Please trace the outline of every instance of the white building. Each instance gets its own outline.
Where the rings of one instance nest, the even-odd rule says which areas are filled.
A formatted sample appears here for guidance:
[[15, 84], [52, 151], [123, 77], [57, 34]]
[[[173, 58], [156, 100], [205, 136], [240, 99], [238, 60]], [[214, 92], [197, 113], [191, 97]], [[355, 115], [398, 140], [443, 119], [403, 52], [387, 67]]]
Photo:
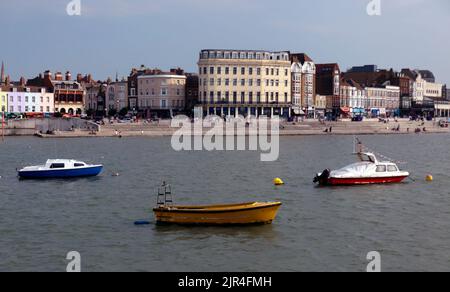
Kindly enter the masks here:
[[20, 113], [18, 114], [26, 113], [30, 114], [34, 113], [47, 114], [54, 113], [55, 110], [54, 105], [54, 93], [47, 92], [45, 88], [37, 87], [31, 87], [20, 85], [18, 86], [14, 85], [4, 87], [3, 92], [6, 92], [7, 100], [8, 102], [7, 111], [11, 113]]
[[316, 88], [315, 84], [316, 80], [316, 67], [313, 61], [310, 57], [305, 54], [291, 54], [291, 59], [292, 63], [291, 70], [292, 81], [291, 79], [292, 89], [292, 101], [294, 108], [300, 108], [304, 111], [306, 115], [312, 117], [315, 111], [315, 98]]

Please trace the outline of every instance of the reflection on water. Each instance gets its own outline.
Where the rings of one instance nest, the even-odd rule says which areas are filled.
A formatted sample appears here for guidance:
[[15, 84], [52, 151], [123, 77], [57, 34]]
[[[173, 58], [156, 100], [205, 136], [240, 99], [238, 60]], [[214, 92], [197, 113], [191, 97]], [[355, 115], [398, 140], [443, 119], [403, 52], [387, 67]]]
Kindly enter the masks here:
[[[448, 160], [449, 135], [365, 136], [361, 139], [377, 151], [409, 164], [400, 166], [411, 172], [414, 180], [395, 185], [322, 188], [311, 183], [314, 175], [326, 168], [336, 169], [354, 162], [352, 137], [281, 137], [280, 160], [272, 163], [261, 163], [258, 152], [172, 152], [169, 138], [91, 139], [50, 140], [30, 138], [9, 138], [0, 147], [0, 235], [0, 271], [65, 271], [65, 256], [70, 250], [80, 251], [84, 271], [365, 271], [367, 252], [380, 251], [384, 270], [421, 271], [437, 270], [448, 271], [450, 266], [450, 235], [450, 166]], [[207, 204], [278, 200], [284, 203], [273, 225], [249, 227], [226, 227], [134, 226], [135, 221], [143, 218], [154, 222], [151, 211], [156, 202], [156, 189], [162, 181], [171, 182], [177, 204]], [[42, 163], [48, 158], [71, 158], [105, 165], [105, 172], [97, 178], [66, 180], [24, 181], [16, 179], [15, 168]], [[272, 179], [280, 176], [287, 184], [282, 187], [273, 187]], [[435, 181], [428, 184], [424, 179], [427, 174], [433, 174]]]

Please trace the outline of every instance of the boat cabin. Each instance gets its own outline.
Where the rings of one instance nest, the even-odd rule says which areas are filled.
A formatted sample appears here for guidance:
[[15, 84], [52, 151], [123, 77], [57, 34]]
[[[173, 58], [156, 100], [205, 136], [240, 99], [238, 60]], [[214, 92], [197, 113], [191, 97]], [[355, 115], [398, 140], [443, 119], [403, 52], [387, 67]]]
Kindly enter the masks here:
[[86, 167], [87, 165], [83, 162], [72, 160], [48, 160], [46, 163], [46, 168], [51, 169], [58, 169], [73, 168]]

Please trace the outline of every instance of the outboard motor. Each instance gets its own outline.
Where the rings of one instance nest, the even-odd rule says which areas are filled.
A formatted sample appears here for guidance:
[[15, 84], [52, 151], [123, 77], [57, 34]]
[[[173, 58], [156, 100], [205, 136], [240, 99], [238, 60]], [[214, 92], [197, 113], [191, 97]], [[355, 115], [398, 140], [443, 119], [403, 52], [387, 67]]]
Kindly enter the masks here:
[[322, 174], [318, 175], [314, 178], [314, 183], [319, 183], [321, 185], [327, 185], [331, 172], [329, 169], [327, 169], [323, 171]]

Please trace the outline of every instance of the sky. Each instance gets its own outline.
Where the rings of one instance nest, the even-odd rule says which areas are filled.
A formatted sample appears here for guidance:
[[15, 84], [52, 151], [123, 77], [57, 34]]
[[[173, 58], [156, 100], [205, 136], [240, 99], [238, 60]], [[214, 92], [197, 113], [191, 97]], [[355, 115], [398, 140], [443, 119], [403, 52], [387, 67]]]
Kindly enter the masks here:
[[133, 67], [143, 65], [165, 69], [180, 67], [191, 72], [197, 72], [198, 52], [203, 49], [240, 49], [285, 50], [307, 53], [317, 63], [338, 62], [344, 71], [354, 65], [376, 64], [381, 68], [409, 68], [428, 69], [434, 72], [438, 82], [450, 84], [450, 0], [381, 0], [381, 16], [368, 16], [366, 8], [369, 2], [378, 0], [147, 0], [81, 0], [81, 16], [69, 16], [65, 10], [71, 0], [0, 0], [0, 60], [6, 63], [6, 71], [15, 81], [21, 77], [31, 78], [48, 69], [54, 71], [71, 71], [72, 75], [90, 73], [98, 80], [117, 76], [127, 76]]

